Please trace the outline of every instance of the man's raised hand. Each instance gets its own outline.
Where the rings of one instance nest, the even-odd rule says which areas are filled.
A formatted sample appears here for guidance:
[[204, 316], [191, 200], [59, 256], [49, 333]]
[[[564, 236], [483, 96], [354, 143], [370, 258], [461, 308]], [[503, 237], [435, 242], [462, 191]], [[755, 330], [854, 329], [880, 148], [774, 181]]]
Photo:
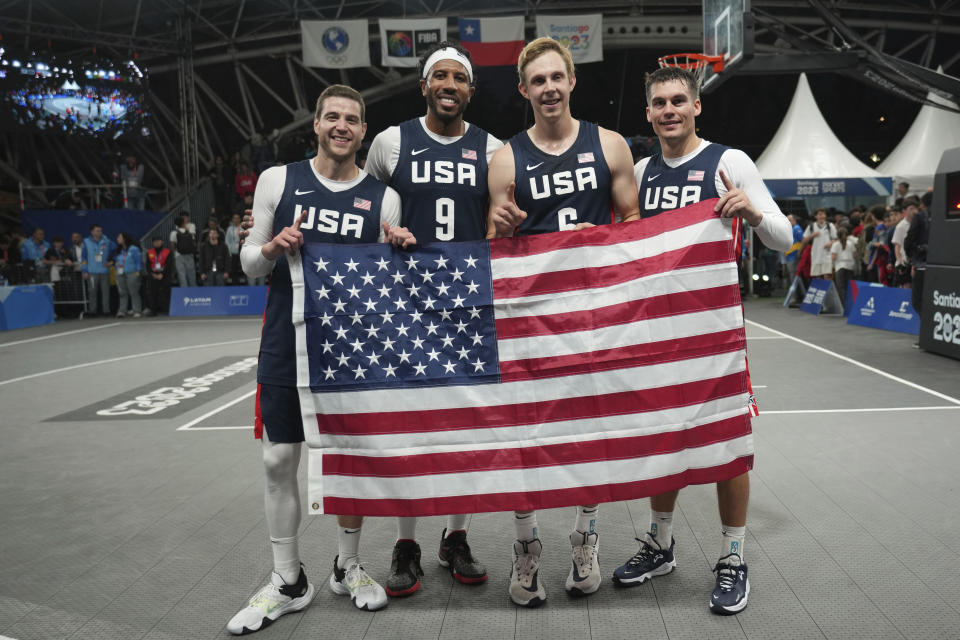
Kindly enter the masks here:
[[269, 242], [262, 247], [261, 252], [268, 260], [276, 260], [282, 253], [286, 252], [290, 255], [295, 255], [299, 249], [303, 244], [303, 236], [300, 230], [301, 224], [305, 221], [308, 212], [304, 210], [292, 226], [285, 227]]
[[490, 213], [490, 218], [495, 227], [497, 237], [508, 237], [513, 235], [514, 231], [526, 218], [527, 214], [517, 206], [515, 199], [515, 182], [511, 181], [506, 190], [506, 202], [500, 205], [493, 207]]
[[719, 200], [715, 206], [714, 210], [720, 213], [722, 218], [740, 217], [744, 219], [752, 226], [757, 226], [763, 218], [762, 213], [755, 208], [746, 194], [742, 189], [735, 187], [726, 175], [723, 170], [718, 170], [721, 180], [727, 191]]

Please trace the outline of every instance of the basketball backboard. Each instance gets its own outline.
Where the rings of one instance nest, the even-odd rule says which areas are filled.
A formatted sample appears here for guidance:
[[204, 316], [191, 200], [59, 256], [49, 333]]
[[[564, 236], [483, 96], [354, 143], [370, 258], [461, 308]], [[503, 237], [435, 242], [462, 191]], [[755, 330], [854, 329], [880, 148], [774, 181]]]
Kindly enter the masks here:
[[[703, 0], [703, 53], [712, 56], [723, 56], [724, 64], [723, 75], [732, 72], [744, 60], [745, 44], [744, 15], [750, 11], [749, 0]], [[707, 93], [720, 82], [718, 75], [711, 67], [707, 72], [702, 85], [702, 90]], [[753, 37], [751, 32], [748, 37]]]

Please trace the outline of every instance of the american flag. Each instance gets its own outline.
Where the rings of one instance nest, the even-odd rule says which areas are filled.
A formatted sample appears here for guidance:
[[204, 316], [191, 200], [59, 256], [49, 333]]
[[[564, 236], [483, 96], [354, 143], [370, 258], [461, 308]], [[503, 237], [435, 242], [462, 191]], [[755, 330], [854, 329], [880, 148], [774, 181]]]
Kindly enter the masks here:
[[295, 291], [293, 321], [297, 329], [298, 377], [309, 456], [309, 501], [312, 512], [382, 516], [443, 514], [542, 508], [639, 498], [696, 483], [709, 483], [739, 475], [752, 467], [753, 445], [749, 415], [744, 326], [729, 226], [715, 216], [712, 200], [639, 222], [489, 242], [439, 243], [403, 253], [386, 245], [306, 245], [291, 263]]
[[359, 209], [369, 211], [371, 210], [371, 204], [372, 204], [370, 200], [357, 197], [355, 197], [353, 207]]
[[477, 160], [477, 154], [476, 150], [472, 149], [468, 149], [462, 148], [461, 150], [463, 159]]
[[591, 152], [584, 153], [578, 153], [578, 163], [589, 163], [594, 162], [594, 154]]
[[702, 170], [688, 170], [688, 176], [687, 181], [703, 181], [705, 177], [705, 172]]

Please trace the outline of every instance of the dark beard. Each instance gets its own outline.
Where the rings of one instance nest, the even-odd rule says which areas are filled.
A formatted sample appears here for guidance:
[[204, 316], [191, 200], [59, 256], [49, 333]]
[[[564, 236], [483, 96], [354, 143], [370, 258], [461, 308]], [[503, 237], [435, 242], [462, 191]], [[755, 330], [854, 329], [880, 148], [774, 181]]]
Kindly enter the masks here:
[[444, 112], [439, 110], [435, 95], [431, 92], [427, 94], [427, 101], [428, 107], [441, 122], [447, 123], [452, 122], [461, 117], [465, 111], [467, 104], [463, 102], [458, 103], [459, 108], [453, 113]]

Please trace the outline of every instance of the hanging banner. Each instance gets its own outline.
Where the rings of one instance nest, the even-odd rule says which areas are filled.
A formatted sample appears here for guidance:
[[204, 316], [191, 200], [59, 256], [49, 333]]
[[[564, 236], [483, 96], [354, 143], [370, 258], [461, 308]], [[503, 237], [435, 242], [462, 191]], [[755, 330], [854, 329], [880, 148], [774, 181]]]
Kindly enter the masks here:
[[382, 65], [392, 67], [416, 67], [419, 59], [428, 48], [447, 39], [447, 22], [445, 18], [437, 19], [380, 19], [379, 24], [381, 44]]
[[473, 66], [482, 66], [515, 65], [524, 44], [524, 16], [513, 16], [511, 17], [483, 18], [459, 18], [459, 34], [462, 46], [470, 52]]
[[321, 68], [344, 68], [367, 67], [371, 65], [370, 60], [368, 20], [321, 21], [301, 21], [301, 28], [304, 65]]
[[537, 15], [537, 37], [547, 36], [553, 38], [568, 48], [575, 64], [603, 61], [602, 30], [602, 14], [585, 14], [581, 15]]

